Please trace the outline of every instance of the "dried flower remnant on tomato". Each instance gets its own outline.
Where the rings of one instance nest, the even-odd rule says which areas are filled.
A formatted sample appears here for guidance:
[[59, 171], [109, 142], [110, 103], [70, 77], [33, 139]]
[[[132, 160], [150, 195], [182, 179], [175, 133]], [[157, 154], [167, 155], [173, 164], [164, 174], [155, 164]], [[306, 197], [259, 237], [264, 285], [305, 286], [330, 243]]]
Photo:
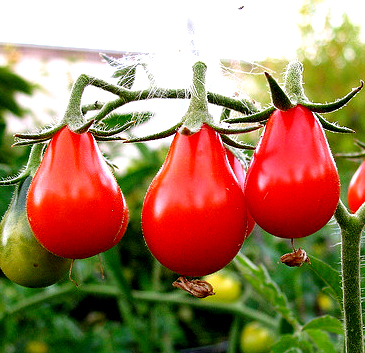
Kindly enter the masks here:
[[303, 249], [299, 248], [297, 250], [293, 249], [295, 250], [292, 253], [284, 254], [280, 259], [281, 262], [290, 267], [300, 267], [305, 263], [311, 264], [310, 260], [306, 253]]
[[194, 280], [189, 280], [185, 277], [181, 275], [172, 285], [176, 288], [178, 288], [184, 290], [190, 294], [197, 298], [205, 298], [207, 297], [215, 294], [212, 286], [209, 282], [202, 280], [192, 279]]

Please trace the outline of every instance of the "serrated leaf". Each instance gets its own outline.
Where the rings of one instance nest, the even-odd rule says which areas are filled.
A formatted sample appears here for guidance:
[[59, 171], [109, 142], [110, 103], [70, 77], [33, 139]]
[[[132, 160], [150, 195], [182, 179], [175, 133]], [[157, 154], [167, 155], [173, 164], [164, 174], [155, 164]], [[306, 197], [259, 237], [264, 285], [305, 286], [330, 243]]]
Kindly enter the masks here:
[[319, 350], [319, 352], [326, 353], [337, 353], [335, 346], [332, 341], [331, 341], [328, 333], [319, 329], [307, 329], [306, 332], [315, 345]]
[[238, 254], [235, 259], [235, 264], [240, 272], [256, 291], [272, 305], [274, 309], [278, 312], [294, 327], [299, 327], [299, 323], [293, 314], [286, 296], [280, 289], [276, 283], [271, 278], [265, 266], [261, 265], [257, 266], [254, 264], [246, 257], [242, 254]]
[[317, 276], [318, 276], [332, 289], [335, 294], [335, 298], [338, 300], [340, 307], [342, 307], [342, 296], [341, 277], [340, 272], [334, 269], [329, 265], [321, 260], [311, 255], [310, 256], [311, 266], [308, 267], [313, 270]]
[[332, 333], [339, 334], [343, 334], [343, 325], [341, 321], [334, 317], [329, 315], [324, 315], [326, 316], [319, 317], [312, 320], [305, 325], [303, 326], [302, 330], [316, 330], [318, 329]]

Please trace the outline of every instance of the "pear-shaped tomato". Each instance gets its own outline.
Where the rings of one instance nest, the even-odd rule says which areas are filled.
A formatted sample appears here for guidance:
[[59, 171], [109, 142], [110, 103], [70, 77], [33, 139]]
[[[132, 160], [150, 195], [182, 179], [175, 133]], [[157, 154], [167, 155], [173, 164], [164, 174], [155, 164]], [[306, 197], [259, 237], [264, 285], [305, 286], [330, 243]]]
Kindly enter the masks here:
[[359, 208], [365, 201], [365, 161], [363, 161], [352, 177], [349, 185], [347, 199], [348, 197], [348, 204], [351, 212], [355, 213]]
[[41, 163], [30, 186], [27, 201], [27, 209], [28, 219], [35, 236], [42, 245], [51, 252], [59, 256], [73, 259], [86, 258], [105, 251], [115, 245], [116, 240], [121, 238], [120, 230], [124, 227], [127, 221], [126, 204], [120, 189], [109, 167], [105, 161], [91, 133], [87, 132], [79, 134], [73, 132], [67, 127], [65, 127], [55, 134], [47, 148]]
[[172, 143], [165, 162], [148, 189], [144, 202], [142, 212], [142, 227], [145, 240], [152, 254], [166, 267], [182, 275], [189, 276], [203, 276], [214, 272], [222, 268], [232, 260], [239, 250], [246, 236], [245, 232], [247, 224], [243, 192], [230, 166], [219, 134], [204, 123], [201, 130], [191, 135], [184, 135], [177, 132]]
[[12, 281], [20, 285], [28, 287], [44, 287], [55, 283], [65, 276], [69, 269], [71, 264], [71, 260], [56, 256], [47, 251], [35, 238], [31, 230], [27, 219], [26, 210], [26, 196], [32, 178], [29, 176], [22, 182], [17, 187], [12, 199], [11, 203], [0, 224], [0, 267], [4, 274]]
[[[239, 183], [243, 190], [244, 192], [244, 187], [246, 175], [246, 172], [244, 167], [242, 163], [234, 155], [229, 149], [226, 149], [227, 157], [231, 167]], [[249, 213], [246, 206], [246, 221], [247, 221], [245, 234], [247, 238], [251, 233], [255, 225], [255, 222], [252, 217]]]
[[338, 172], [326, 138], [318, 120], [311, 111], [301, 105], [297, 106], [287, 111], [276, 110], [269, 119], [254, 154], [247, 172], [245, 191], [247, 206], [250, 213], [258, 225], [268, 232], [276, 236], [286, 238], [297, 238], [307, 236], [319, 230], [330, 220], [338, 204], [340, 192], [340, 184]]

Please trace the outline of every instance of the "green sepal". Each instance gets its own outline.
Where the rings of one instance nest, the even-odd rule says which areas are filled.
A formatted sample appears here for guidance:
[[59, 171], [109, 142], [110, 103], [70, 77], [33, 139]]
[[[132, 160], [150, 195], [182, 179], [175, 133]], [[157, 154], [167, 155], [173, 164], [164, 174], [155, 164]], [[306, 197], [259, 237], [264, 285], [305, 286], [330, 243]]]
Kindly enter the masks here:
[[271, 97], [273, 105], [278, 109], [282, 111], [286, 111], [294, 107], [295, 106], [287, 95], [276, 81], [268, 72], [264, 72], [269, 85], [271, 93]]
[[235, 118], [229, 118], [223, 121], [226, 123], [246, 123], [259, 122], [263, 122], [269, 119], [272, 114], [276, 109], [273, 105], [257, 113], [241, 117]]
[[220, 135], [223, 142], [229, 146], [240, 149], [253, 150], [257, 147], [247, 144], [241, 143], [227, 136], [227, 135], [222, 134]]
[[123, 132], [129, 128], [137, 122], [134, 120], [131, 121], [129, 121], [121, 126], [110, 130], [93, 129], [89, 129], [89, 132], [93, 134], [95, 138], [98, 137], [109, 137], [120, 133]]
[[237, 134], [246, 133], [254, 131], [263, 127], [261, 124], [258, 124], [244, 127], [238, 128], [223, 127], [212, 122], [207, 122], [206, 124], [220, 134]]
[[355, 133], [355, 131], [349, 128], [337, 125], [336, 123], [332, 123], [328, 121], [319, 114], [318, 113], [314, 113], [316, 117], [317, 117], [323, 128], [329, 131], [339, 133]]
[[182, 125], [182, 122], [178, 123], [172, 127], [164, 131], [154, 134], [149, 135], [144, 137], [137, 137], [128, 139], [123, 141], [123, 143], [130, 143], [143, 142], [150, 141], [167, 137], [172, 135], [176, 133]]
[[345, 106], [356, 94], [360, 92], [364, 85], [364, 81], [361, 80], [359, 86], [355, 88], [345, 96], [342, 98], [333, 102], [329, 103], [313, 103], [305, 101], [299, 103], [313, 112], [318, 113], [327, 113], [335, 111]]
[[[49, 128], [48, 128], [44, 130], [37, 133], [18, 133], [14, 134], [14, 137], [19, 139], [28, 140], [33, 140], [32, 143], [42, 142], [52, 138], [54, 135], [56, 133], [63, 128], [66, 124], [60, 124]], [[17, 142], [13, 144], [16, 145], [20, 145], [22, 144]]]

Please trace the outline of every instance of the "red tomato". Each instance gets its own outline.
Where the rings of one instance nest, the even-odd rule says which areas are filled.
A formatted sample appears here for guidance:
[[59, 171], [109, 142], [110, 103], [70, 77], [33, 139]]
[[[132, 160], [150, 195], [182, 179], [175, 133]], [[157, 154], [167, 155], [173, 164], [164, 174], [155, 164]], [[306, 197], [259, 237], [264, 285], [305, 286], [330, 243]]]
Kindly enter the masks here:
[[248, 169], [245, 187], [245, 192], [248, 209], [257, 224], [266, 231], [276, 236], [286, 238], [295, 238], [304, 237], [317, 231], [325, 225], [333, 215], [339, 201], [340, 189], [340, 184], [338, 172], [321, 125], [311, 111], [299, 105], [287, 111], [276, 110], [269, 119], [260, 140]]
[[105, 251], [114, 245], [117, 238], [121, 239], [120, 232], [121, 228], [125, 227], [128, 219], [127, 206], [120, 189], [110, 169], [106, 163], [93, 137], [89, 132], [78, 134], [66, 127], [55, 134], [46, 150], [45, 154], [30, 186], [27, 199], [27, 213], [29, 222], [36, 238], [47, 250], [61, 257], [76, 259], [89, 257]]
[[348, 192], [348, 204], [351, 212], [355, 213], [359, 208], [365, 201], [365, 162], [364, 160], [360, 166], [352, 177], [349, 185]]
[[[226, 152], [228, 160], [233, 171], [239, 183], [244, 192], [244, 187], [246, 175], [246, 172], [244, 167], [240, 161], [239, 161], [229, 149], [226, 149]], [[246, 231], [245, 233], [247, 238], [250, 235], [255, 225], [255, 222], [252, 217], [249, 213], [246, 206], [246, 221], [247, 219], [246, 227]]]
[[199, 132], [189, 136], [176, 133], [165, 162], [149, 187], [144, 202], [142, 212], [142, 227], [145, 240], [152, 254], [166, 267], [182, 275], [189, 276], [203, 276], [214, 272], [222, 268], [230, 262], [240, 249], [246, 235], [246, 216], [243, 192], [229, 165], [225, 151], [219, 134], [204, 124]]

